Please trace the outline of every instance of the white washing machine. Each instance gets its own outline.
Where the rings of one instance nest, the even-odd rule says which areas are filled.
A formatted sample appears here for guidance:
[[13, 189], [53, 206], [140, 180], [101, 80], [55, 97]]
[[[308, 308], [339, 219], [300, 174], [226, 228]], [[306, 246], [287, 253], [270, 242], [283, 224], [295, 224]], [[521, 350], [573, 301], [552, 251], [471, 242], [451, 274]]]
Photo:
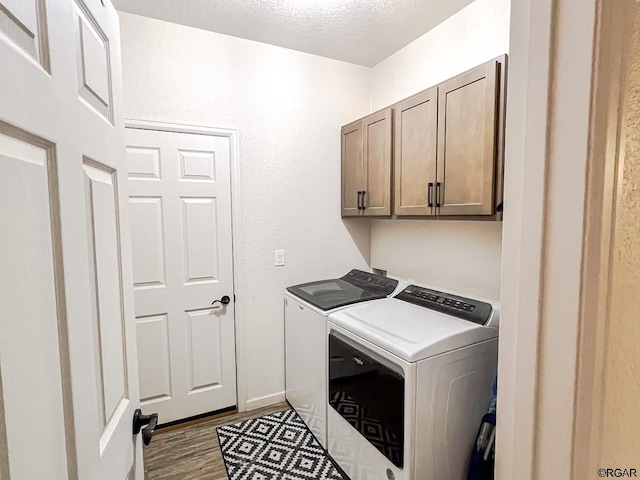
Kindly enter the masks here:
[[497, 356], [499, 309], [495, 305], [417, 286], [409, 286], [393, 298], [380, 299], [332, 313], [328, 323], [329, 373], [328, 400], [328, 452], [352, 480], [464, 480], [478, 427], [491, 397], [491, 384], [497, 368]]
[[287, 288], [284, 299], [285, 309], [285, 367], [286, 398], [318, 439], [322, 446], [326, 449], [327, 407], [327, 318], [329, 314], [362, 302], [384, 298], [397, 292], [406, 286], [397, 280], [358, 270], [353, 270], [341, 278], [317, 281]]

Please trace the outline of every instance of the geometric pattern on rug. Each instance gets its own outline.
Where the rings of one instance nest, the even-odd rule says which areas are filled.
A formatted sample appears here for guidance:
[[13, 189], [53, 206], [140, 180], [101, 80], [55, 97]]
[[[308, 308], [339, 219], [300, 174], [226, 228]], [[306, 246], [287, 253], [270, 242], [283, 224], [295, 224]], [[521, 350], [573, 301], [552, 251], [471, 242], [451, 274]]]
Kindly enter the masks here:
[[288, 410], [281, 412], [217, 428], [218, 437], [228, 475], [231, 480], [344, 480], [341, 475], [334, 466], [324, 450], [295, 411]]
[[360, 407], [358, 403], [353, 401], [345, 392], [337, 391], [329, 400], [329, 404], [347, 421], [384, 455], [396, 465], [402, 465], [403, 455], [403, 449], [402, 444], [398, 436], [387, 428], [377, 420], [368, 416], [366, 411]]

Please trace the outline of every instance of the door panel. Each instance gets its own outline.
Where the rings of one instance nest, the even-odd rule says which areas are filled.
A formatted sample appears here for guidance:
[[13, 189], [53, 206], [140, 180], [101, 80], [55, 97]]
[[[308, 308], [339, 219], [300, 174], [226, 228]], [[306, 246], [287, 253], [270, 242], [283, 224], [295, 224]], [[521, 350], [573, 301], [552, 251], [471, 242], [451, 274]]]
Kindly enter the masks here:
[[215, 182], [215, 157], [213, 152], [179, 151], [181, 173], [180, 180], [187, 181]]
[[493, 61], [446, 82], [439, 87], [439, 98], [438, 181], [440, 185], [440, 215], [490, 215], [494, 213], [495, 157], [496, 159], [497, 62]]
[[80, 98], [111, 123], [113, 123], [113, 117], [111, 83], [110, 47], [108, 38], [83, 2], [76, 2], [74, 8], [76, 17], [75, 24], [75, 39], [77, 63], [78, 87], [78, 94]]
[[394, 213], [399, 216], [406, 215], [435, 215], [435, 209], [429, 205], [429, 183], [435, 183], [436, 176], [437, 140], [437, 88], [433, 88], [416, 96], [399, 103], [395, 108], [395, 121], [394, 125], [395, 141], [395, 204]]
[[363, 149], [363, 141], [362, 122], [358, 121], [342, 127], [342, 196], [342, 216], [358, 216], [362, 213], [359, 207], [359, 192], [365, 190], [364, 182]]
[[160, 150], [155, 148], [140, 148], [130, 147], [127, 149], [128, 171], [128, 178], [133, 179], [154, 181], [162, 179], [161, 173], [160, 154]]
[[[189, 348], [189, 364], [190, 378], [189, 393], [222, 385], [222, 372], [223, 360], [220, 355], [223, 348], [221, 326], [220, 322], [212, 322], [210, 318], [210, 308], [198, 311], [186, 312]], [[215, 351], [218, 355], [210, 356], [211, 349]]]
[[140, 253], [134, 256], [133, 269], [134, 287], [139, 289], [146, 288], [162, 288], [166, 287], [164, 235], [162, 197], [130, 197], [129, 202], [133, 247], [133, 251]]
[[388, 108], [380, 112], [370, 115], [363, 120], [364, 138], [364, 164], [366, 169], [365, 174], [365, 194], [364, 203], [365, 209], [362, 213], [366, 216], [389, 216], [391, 212], [391, 159], [392, 137], [391, 131], [392, 109]]
[[[67, 472], [65, 450], [57, 446], [66, 444], [65, 419], [70, 413], [63, 406], [61, 353], [58, 337], [65, 334], [65, 311], [58, 302], [55, 291], [65, 286], [55, 279], [61, 268], [60, 252], [54, 248], [54, 239], [59, 238], [59, 226], [53, 220], [60, 212], [51, 212], [57, 205], [54, 149], [41, 139], [19, 132], [18, 137], [0, 134], [0, 216], [2, 220], [0, 257], [1, 291], [5, 293], [0, 298], [0, 393], [0, 476], [6, 478], [66, 478]], [[38, 436], [39, 461], [33, 462], [34, 434]], [[0, 131], [7, 129], [0, 123]]]
[[227, 295], [233, 298], [230, 168], [230, 144], [226, 137], [127, 128], [127, 157], [134, 258], [134, 277], [140, 373], [140, 386], [143, 409], [160, 413], [161, 424], [233, 406], [236, 402], [234, 310], [233, 303], [220, 307], [210, 307], [213, 301]]
[[121, 85], [119, 28], [117, 14], [110, 2], [71, 0], [0, 0], [0, 119], [0, 192], [0, 223], [13, 226], [0, 233], [0, 268], [3, 284], [0, 293], [0, 306], [11, 322], [0, 320], [0, 373], [2, 393], [0, 423], [0, 473], [2, 480], [23, 478], [106, 479], [143, 478], [141, 442], [132, 436], [131, 421], [138, 402], [137, 368], [134, 339], [128, 220], [124, 184], [124, 127], [121, 118]]
[[121, 294], [122, 288], [120, 266], [119, 224], [117, 216], [117, 194], [113, 172], [110, 168], [85, 158], [85, 186], [88, 226], [89, 251], [92, 258], [90, 262], [90, 284], [92, 296], [92, 320], [94, 328], [95, 362], [98, 367], [97, 376], [99, 380], [98, 391], [101, 419], [101, 427], [106, 427], [111, 420], [119, 421], [113, 416], [121, 402], [127, 401], [127, 383], [126, 359], [122, 341], [124, 326], [124, 320], [121, 308], [122, 304]]
[[167, 313], [148, 317], [139, 317], [136, 323], [136, 331], [139, 362], [139, 377], [145, 379], [140, 385], [140, 397], [149, 400], [168, 398], [172, 395], [170, 364], [169, 326]]
[[217, 222], [217, 211], [216, 198], [207, 198], [181, 197], [181, 201], [184, 238], [184, 263], [185, 267], [184, 278], [186, 284], [213, 282], [218, 280], [218, 260], [217, 255], [218, 251], [217, 238], [218, 227]]
[[47, 71], [49, 71], [49, 59], [47, 27], [44, 2], [39, 0], [0, 0], [0, 32], [23, 53], [37, 62]]

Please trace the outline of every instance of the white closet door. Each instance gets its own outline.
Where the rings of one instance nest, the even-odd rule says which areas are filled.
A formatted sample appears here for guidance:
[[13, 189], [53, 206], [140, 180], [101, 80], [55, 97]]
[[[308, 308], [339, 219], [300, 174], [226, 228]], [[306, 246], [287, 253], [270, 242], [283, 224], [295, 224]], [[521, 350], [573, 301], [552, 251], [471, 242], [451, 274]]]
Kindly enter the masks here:
[[[131, 219], [138, 361], [140, 368], [140, 391], [143, 410], [159, 412], [161, 424], [218, 410], [236, 405], [236, 381], [230, 171], [230, 138], [224, 137], [127, 128], [127, 162]], [[229, 304], [211, 303], [224, 296], [230, 299]]]

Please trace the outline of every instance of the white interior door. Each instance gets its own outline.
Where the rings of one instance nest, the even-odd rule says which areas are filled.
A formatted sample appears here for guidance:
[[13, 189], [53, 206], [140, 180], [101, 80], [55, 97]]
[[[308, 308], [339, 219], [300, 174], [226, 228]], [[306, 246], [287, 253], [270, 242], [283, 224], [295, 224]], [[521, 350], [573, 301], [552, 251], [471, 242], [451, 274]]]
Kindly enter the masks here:
[[128, 217], [123, 207], [127, 205], [123, 123], [121, 119], [121, 82], [118, 16], [108, 0], [0, 0], [0, 441], [0, 479], [5, 480], [40, 479], [142, 479], [141, 442], [132, 435], [132, 416], [139, 402], [133, 317]]
[[[171, 422], [236, 405], [236, 384], [230, 165], [230, 137], [126, 128], [127, 161], [133, 254], [133, 277], [141, 402], [144, 410], [158, 411], [161, 423]], [[212, 306], [212, 302], [227, 295], [231, 303]]]

